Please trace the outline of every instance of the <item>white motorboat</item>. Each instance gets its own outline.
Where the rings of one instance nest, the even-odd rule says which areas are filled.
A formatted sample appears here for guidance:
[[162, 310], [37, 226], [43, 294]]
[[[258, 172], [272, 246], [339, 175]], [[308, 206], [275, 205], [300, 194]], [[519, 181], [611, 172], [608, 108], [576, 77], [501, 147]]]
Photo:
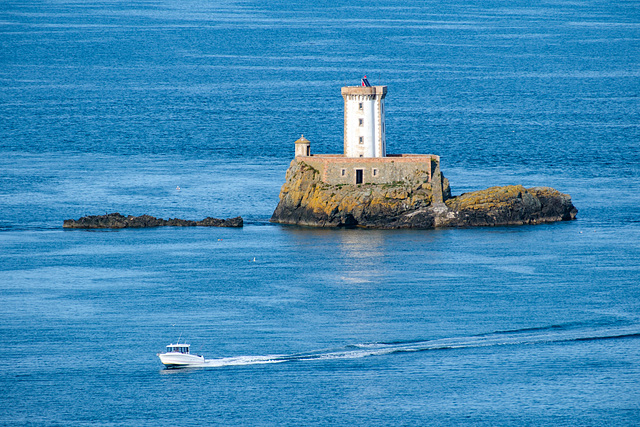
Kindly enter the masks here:
[[205, 365], [205, 359], [203, 356], [192, 354], [190, 352], [190, 344], [171, 344], [166, 346], [166, 352], [157, 354], [163, 364], [168, 368], [195, 367]]

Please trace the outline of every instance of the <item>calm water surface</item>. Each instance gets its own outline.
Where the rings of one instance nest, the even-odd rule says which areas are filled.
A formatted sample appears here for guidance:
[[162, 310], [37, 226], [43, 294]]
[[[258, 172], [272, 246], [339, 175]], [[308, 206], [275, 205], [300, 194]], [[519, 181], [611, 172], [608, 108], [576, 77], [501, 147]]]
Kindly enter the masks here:
[[[4, 351], [0, 363], [0, 425], [234, 425], [637, 425], [640, 421], [640, 13], [635, 2], [458, 2], [379, 1], [372, 3], [214, 1], [9, 1], [0, 5], [0, 333]], [[412, 231], [326, 230], [269, 225], [296, 138], [303, 132], [317, 154], [342, 151], [342, 86], [357, 84], [364, 73], [374, 84], [387, 84], [387, 139], [390, 152], [438, 153], [455, 194], [503, 184], [548, 185], [570, 194], [579, 210], [577, 221], [535, 226]], [[243, 215], [243, 229], [175, 228], [109, 231], [62, 230], [62, 220], [106, 212], [194, 219]], [[214, 362], [209, 369], [165, 371], [155, 355], [180, 337]]]

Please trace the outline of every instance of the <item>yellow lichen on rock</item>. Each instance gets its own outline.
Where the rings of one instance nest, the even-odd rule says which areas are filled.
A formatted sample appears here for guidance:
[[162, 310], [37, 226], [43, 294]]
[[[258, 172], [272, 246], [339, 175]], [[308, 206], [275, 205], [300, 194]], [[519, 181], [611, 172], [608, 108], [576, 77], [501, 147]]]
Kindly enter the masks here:
[[320, 172], [301, 160], [293, 160], [287, 172], [287, 180], [281, 188], [280, 201], [271, 219], [273, 222], [328, 227], [356, 225], [363, 227], [384, 228], [424, 228], [481, 225], [504, 225], [527, 224], [574, 219], [577, 211], [571, 202], [571, 197], [547, 186], [527, 189], [520, 185], [495, 187], [463, 194], [457, 197], [450, 198], [449, 184], [439, 171], [433, 177], [434, 181], [426, 182], [428, 177], [424, 171], [416, 173], [404, 181], [381, 184], [344, 184], [330, 185], [322, 181]]
[[450, 199], [445, 202], [448, 207], [455, 210], [476, 209], [485, 209], [491, 207], [497, 207], [512, 204], [514, 200], [523, 197], [523, 195], [528, 194], [527, 190], [521, 185], [514, 185], [510, 186], [493, 187], [483, 190], [463, 194], [454, 198]]

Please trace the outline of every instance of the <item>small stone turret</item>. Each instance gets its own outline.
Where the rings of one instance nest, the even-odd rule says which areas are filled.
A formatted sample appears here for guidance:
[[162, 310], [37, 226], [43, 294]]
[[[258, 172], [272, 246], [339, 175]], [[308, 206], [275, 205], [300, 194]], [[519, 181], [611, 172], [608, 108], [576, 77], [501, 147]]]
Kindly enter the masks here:
[[310, 156], [310, 141], [306, 139], [302, 134], [299, 139], [295, 141], [295, 157], [308, 156]]

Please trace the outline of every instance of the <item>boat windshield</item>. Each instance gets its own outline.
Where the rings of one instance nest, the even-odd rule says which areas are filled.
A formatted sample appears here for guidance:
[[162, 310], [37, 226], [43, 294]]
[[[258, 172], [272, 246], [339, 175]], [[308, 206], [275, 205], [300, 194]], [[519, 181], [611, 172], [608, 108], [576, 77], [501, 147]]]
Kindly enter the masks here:
[[167, 346], [167, 352], [176, 352], [180, 353], [187, 354], [189, 353], [189, 349], [188, 347], [176, 346]]

